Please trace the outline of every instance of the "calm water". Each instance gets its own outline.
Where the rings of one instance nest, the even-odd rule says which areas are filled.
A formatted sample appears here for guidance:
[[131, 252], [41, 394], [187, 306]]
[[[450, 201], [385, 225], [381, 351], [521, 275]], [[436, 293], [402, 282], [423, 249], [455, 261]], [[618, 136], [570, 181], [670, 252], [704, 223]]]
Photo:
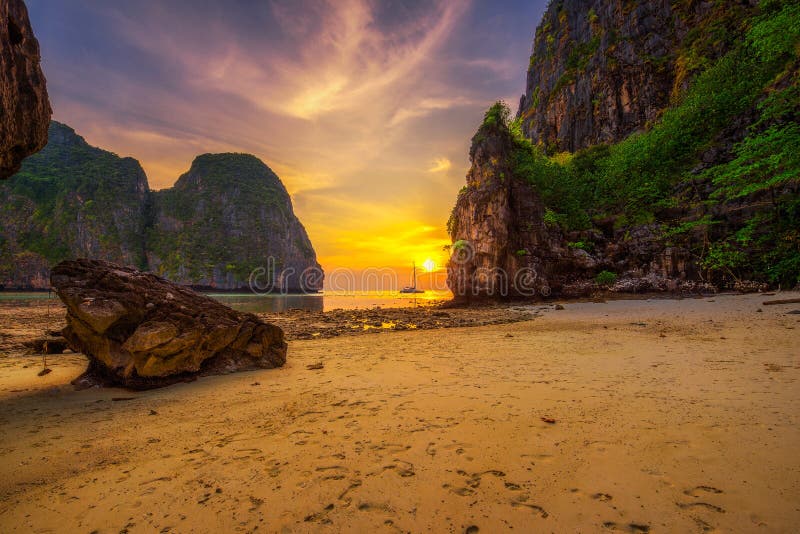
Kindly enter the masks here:
[[[397, 292], [382, 292], [372, 291], [345, 294], [335, 293], [323, 293], [312, 295], [267, 295], [219, 293], [208, 293], [206, 294], [237, 310], [256, 313], [261, 312], [282, 312], [294, 309], [317, 311], [325, 311], [339, 308], [344, 309], [371, 308], [376, 306], [387, 307], [405, 307], [428, 304], [433, 301], [449, 300], [453, 295], [448, 291], [427, 291], [423, 294], [411, 295], [403, 295]], [[0, 302], [22, 304], [48, 300], [48, 292], [0, 292]], [[51, 293], [49, 298], [56, 299], [55, 293]]]

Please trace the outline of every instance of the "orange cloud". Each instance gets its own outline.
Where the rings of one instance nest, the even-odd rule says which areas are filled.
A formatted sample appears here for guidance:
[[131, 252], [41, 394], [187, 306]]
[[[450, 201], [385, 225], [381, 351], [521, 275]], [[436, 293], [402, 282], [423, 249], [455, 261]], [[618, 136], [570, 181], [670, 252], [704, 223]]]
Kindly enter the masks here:
[[451, 160], [444, 158], [439, 158], [435, 159], [432, 166], [428, 170], [428, 172], [433, 173], [441, 172], [449, 170], [452, 166]]
[[[108, 47], [79, 43], [70, 56], [64, 43], [38, 32], [56, 118], [72, 126], [92, 144], [140, 160], [154, 189], [170, 186], [200, 153], [225, 151], [248, 152], [262, 159], [279, 175], [292, 196], [295, 211], [305, 225], [324, 268], [410, 267], [411, 261], [444, 263], [442, 247], [449, 239], [444, 226], [468, 165], [469, 141], [486, 107], [499, 97], [509, 98], [522, 90], [535, 16], [514, 41], [491, 25], [506, 27], [520, 17], [516, 13], [496, 22], [475, 10], [494, 10], [494, 4], [452, 0], [418, 3], [353, 0], [260, 2], [238, 10], [233, 4], [205, 4], [200, 8], [178, 2], [142, 2], [78, 5], [63, 12], [59, 3], [33, 13], [35, 17], [52, 17], [51, 28], [73, 12], [80, 21], [93, 15], [107, 33]], [[102, 57], [117, 49], [119, 56]]]

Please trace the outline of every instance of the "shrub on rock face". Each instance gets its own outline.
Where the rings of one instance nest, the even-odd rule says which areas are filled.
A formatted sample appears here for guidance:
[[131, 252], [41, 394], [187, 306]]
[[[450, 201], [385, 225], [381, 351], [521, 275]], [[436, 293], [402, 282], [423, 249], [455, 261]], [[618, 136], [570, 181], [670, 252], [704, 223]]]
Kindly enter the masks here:
[[91, 360], [87, 371], [73, 383], [80, 388], [98, 385], [119, 385], [136, 389], [159, 387], [198, 376], [281, 366], [285, 363], [287, 346], [281, 328], [262, 321], [254, 315], [237, 312], [212, 299], [153, 275], [104, 261], [83, 259], [60, 262], [52, 271], [51, 283], [67, 308], [67, 325], [63, 333], [73, 349], [84, 353]]
[[598, 285], [605, 286], [609, 286], [613, 284], [617, 280], [617, 276], [615, 273], [605, 270], [596, 275], [595, 281]]

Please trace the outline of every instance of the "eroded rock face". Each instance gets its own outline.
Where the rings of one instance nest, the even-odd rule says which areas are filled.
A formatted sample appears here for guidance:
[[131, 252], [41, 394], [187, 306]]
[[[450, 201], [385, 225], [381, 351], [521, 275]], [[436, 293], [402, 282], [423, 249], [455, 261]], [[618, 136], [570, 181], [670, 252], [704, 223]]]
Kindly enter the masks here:
[[26, 7], [22, 0], [3, 0], [0, 4], [0, 179], [7, 178], [19, 170], [23, 158], [41, 149], [47, 142], [48, 124], [52, 113], [47, 94], [45, 79], [40, 67], [39, 45], [32, 31]]
[[723, 54], [730, 44], [723, 38], [705, 39], [706, 34], [722, 35], [729, 39], [742, 34], [738, 25], [757, 4], [755, 0], [741, 0], [726, 2], [691, 2], [663, 0], [632, 2], [628, 0], [555, 0], [550, 3], [537, 29], [527, 75], [526, 92], [521, 98], [519, 110], [525, 135], [535, 143], [541, 143], [549, 152], [574, 151], [600, 143], [613, 143], [646, 126], [686, 87], [698, 69], [697, 57], [715, 58]]
[[505, 125], [482, 126], [474, 139], [470, 152], [471, 166], [467, 175], [467, 185], [460, 193], [451, 217], [450, 232], [453, 244], [448, 269], [448, 284], [456, 299], [463, 301], [549, 295], [553, 287], [562, 285], [570, 271], [573, 259], [563, 245], [563, 239], [558, 229], [544, 224], [544, 206], [533, 188], [514, 175], [509, 162], [512, 149], [512, 139]]
[[237, 312], [212, 299], [153, 275], [104, 261], [79, 259], [61, 262], [53, 268], [50, 282], [67, 308], [67, 325], [63, 333], [73, 349], [84, 353], [90, 360], [88, 371], [74, 382], [79, 388], [97, 385], [118, 385], [136, 389], [158, 387], [200, 375], [219, 374], [237, 371], [279, 367], [285, 363], [287, 346], [281, 328], [263, 322], [254, 315]]
[[[467, 174], [467, 186], [460, 192], [448, 226], [452, 241], [447, 283], [457, 301], [505, 300], [518, 298], [575, 297], [586, 296], [597, 290], [596, 275], [604, 270], [625, 274], [614, 286], [614, 291], [696, 291], [697, 269], [684, 248], [665, 246], [656, 223], [617, 227], [613, 219], [597, 227], [582, 231], [563, 232], [557, 224], [547, 221], [546, 209], [535, 188], [515, 173], [512, 167], [514, 144], [513, 135], [505, 124], [483, 124], [474, 138], [470, 153], [471, 166]], [[576, 243], [593, 242], [591, 252], [580, 248]]]

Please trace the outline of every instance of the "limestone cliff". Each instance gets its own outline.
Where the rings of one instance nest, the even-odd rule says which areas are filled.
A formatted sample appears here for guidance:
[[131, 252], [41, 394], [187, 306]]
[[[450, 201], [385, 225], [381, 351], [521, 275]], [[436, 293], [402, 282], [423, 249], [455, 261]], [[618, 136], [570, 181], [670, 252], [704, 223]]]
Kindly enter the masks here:
[[138, 267], [146, 266], [144, 234], [147, 224], [147, 207], [150, 193], [144, 170], [134, 158], [121, 158], [112, 153], [91, 146], [70, 127], [52, 121], [49, 132], [49, 142], [42, 151], [25, 160], [20, 172], [0, 185], [0, 193], [6, 198], [0, 207], [0, 283], [8, 287], [43, 289], [49, 287], [49, 267], [64, 259], [82, 257], [107, 260]]
[[[277, 176], [256, 157], [244, 154], [208, 154], [198, 157], [173, 188], [155, 192], [150, 190], [144, 170], [134, 158], [125, 158], [89, 145], [67, 125], [51, 122], [48, 146], [24, 162], [21, 171], [0, 185], [0, 193], [6, 199], [0, 206], [0, 287], [26, 289], [49, 288], [49, 268], [65, 259], [80, 258], [101, 259], [156, 272], [170, 280], [187, 285], [227, 290], [247, 288], [251, 271], [262, 266], [266, 272], [257, 280], [262, 289], [274, 281], [279, 289], [300, 290], [300, 274], [311, 268], [313, 275], [303, 280], [305, 290], [320, 290], [322, 273], [305, 230], [293, 212], [290, 197]], [[269, 277], [284, 272], [284, 279], [273, 280]]]
[[[560, 283], [556, 280], [560, 265], [567, 262], [567, 254], [558, 229], [544, 224], [544, 206], [536, 192], [514, 172], [511, 160], [514, 150], [514, 141], [501, 117], [489, 117], [473, 138], [470, 154], [471, 166], [467, 175], [467, 185], [461, 190], [452, 213], [448, 230], [452, 239], [451, 260], [448, 266], [448, 284], [454, 294], [467, 300], [473, 299], [532, 296], [538, 293], [549, 295], [551, 285]], [[517, 221], [527, 221], [522, 227]]]
[[23, 158], [41, 149], [47, 143], [47, 132], [51, 114], [44, 76], [40, 67], [39, 44], [33, 33], [24, 2], [20, 0], [3, 0], [0, 4], [0, 179], [7, 178], [19, 170]]
[[527, 86], [519, 107], [524, 134], [536, 143], [541, 143], [549, 152], [574, 151], [596, 144], [615, 142], [655, 121], [664, 109], [687, 88], [692, 77], [724, 53], [741, 33], [743, 21], [754, 11], [757, 1], [742, 0], [726, 2], [663, 0], [640, 2], [625, 0], [556, 0], [551, 2], [536, 32], [527, 75]]
[[[263, 284], [274, 282], [290, 291], [301, 291], [301, 275], [309, 269], [322, 273], [311, 243], [303, 226], [294, 214], [290, 197], [277, 175], [261, 161], [249, 154], [207, 154], [196, 157], [188, 172], [180, 177], [173, 188], [153, 194], [155, 219], [151, 234], [148, 258], [151, 269], [171, 280], [192, 285], [228, 289], [247, 287], [250, 273], [259, 266], [283, 274], [283, 280], [259, 280]], [[320, 290], [322, 280], [318, 279], [305, 289]]]
[[559, 295], [576, 296], [599, 290], [628, 291], [707, 291], [721, 288], [752, 289], [770, 286], [792, 287], [800, 283], [800, 98], [800, 4], [787, 0], [723, 2], [681, 1], [632, 2], [625, 0], [552, 1], [537, 32], [528, 72], [528, 86], [514, 122], [502, 101], [490, 108], [472, 141], [470, 169], [447, 226], [452, 240], [448, 282], [458, 299]]

